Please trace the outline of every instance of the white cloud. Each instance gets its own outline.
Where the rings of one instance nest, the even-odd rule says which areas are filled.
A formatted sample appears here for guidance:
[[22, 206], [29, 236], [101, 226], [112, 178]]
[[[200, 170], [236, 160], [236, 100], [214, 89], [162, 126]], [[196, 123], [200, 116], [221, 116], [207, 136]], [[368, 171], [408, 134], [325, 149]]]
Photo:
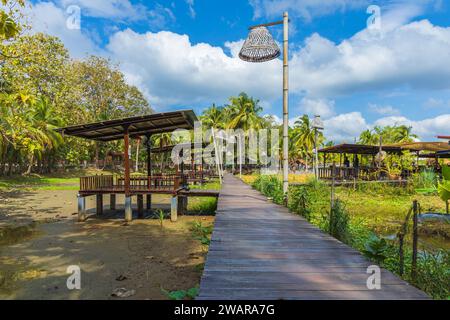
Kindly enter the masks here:
[[328, 118], [334, 115], [334, 110], [335, 102], [334, 100], [320, 99], [311, 99], [306, 97], [301, 100], [299, 107], [299, 112], [308, 114], [309, 116], [319, 115], [323, 118]]
[[332, 141], [337, 142], [344, 142], [353, 143], [355, 138], [358, 138], [361, 132], [369, 128], [369, 126], [364, 118], [360, 112], [351, 112], [349, 113], [341, 114], [331, 118], [324, 121], [324, 126], [325, 128], [324, 133], [326, 138]]
[[367, 30], [361, 32], [337, 45], [317, 34], [313, 35], [306, 40], [305, 47], [298, 52], [294, 52], [291, 64], [292, 90], [297, 91], [305, 90], [309, 95], [321, 97], [369, 91], [391, 90], [404, 86], [416, 89], [441, 89], [450, 88], [450, 65], [447, 60], [450, 55], [450, 28], [434, 26], [427, 20], [414, 22], [385, 33], [382, 37], [372, 34]]
[[107, 47], [113, 58], [121, 63], [121, 68], [130, 82], [136, 85], [146, 93], [153, 105], [160, 106], [201, 103], [223, 102], [231, 95], [235, 95], [242, 91], [264, 100], [268, 100], [279, 97], [282, 83], [281, 79], [282, 71], [281, 60], [276, 60], [262, 64], [253, 64], [244, 62], [234, 56], [237, 51], [238, 41], [225, 44], [233, 54], [230, 58], [222, 49], [205, 43], [192, 44], [187, 36], [165, 31], [154, 33], [150, 32], [140, 34], [128, 29], [117, 33], [112, 36]]
[[393, 116], [383, 117], [369, 124], [360, 112], [352, 112], [350, 113], [341, 114], [324, 121], [325, 129], [325, 137], [337, 143], [344, 143], [342, 142], [352, 143], [358, 138], [361, 132], [367, 129], [372, 129], [376, 126], [385, 126], [402, 125], [411, 126], [413, 133], [418, 134], [420, 141], [435, 141], [437, 135], [448, 134], [449, 132], [450, 114], [446, 114], [435, 117], [422, 120], [411, 120], [402, 116]]
[[72, 5], [76, 5], [80, 7], [84, 16], [88, 16], [96, 18], [123, 19], [129, 19], [134, 20], [141, 19], [145, 16], [141, 10], [145, 8], [144, 6], [140, 5], [134, 5], [128, 0], [59, 0], [58, 2], [62, 8], [66, 8]]
[[401, 111], [395, 108], [390, 105], [384, 105], [386, 106], [374, 104], [370, 103], [369, 106], [369, 110], [373, 112], [378, 114], [387, 116], [387, 115], [391, 116], [392, 115], [399, 115]]
[[68, 17], [64, 11], [51, 2], [41, 2], [34, 5], [28, 13], [33, 32], [42, 32], [59, 37], [74, 57], [84, 57], [87, 53], [92, 54], [100, 54], [102, 51], [96, 44], [89, 35], [85, 34], [83, 30], [75, 29], [69, 29], [67, 26], [67, 21]]
[[434, 118], [430, 118], [416, 121], [408, 119], [409, 118], [398, 116], [394, 116], [382, 118], [375, 121], [374, 125], [384, 126], [391, 125], [405, 125], [413, 127], [413, 132], [417, 134], [421, 140], [425, 141], [430, 140], [436, 140], [436, 136], [440, 134], [448, 134], [449, 130], [450, 118], [450, 114], [444, 114]]

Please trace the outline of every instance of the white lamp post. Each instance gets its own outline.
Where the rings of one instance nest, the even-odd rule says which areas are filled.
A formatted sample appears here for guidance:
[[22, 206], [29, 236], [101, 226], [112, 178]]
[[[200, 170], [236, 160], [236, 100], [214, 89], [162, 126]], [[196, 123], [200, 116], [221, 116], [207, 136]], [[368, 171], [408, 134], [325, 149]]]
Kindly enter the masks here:
[[283, 190], [286, 195], [288, 191], [288, 174], [289, 172], [288, 151], [288, 86], [289, 82], [288, 77], [288, 26], [289, 20], [287, 11], [283, 15], [283, 20], [269, 23], [262, 24], [250, 27], [250, 33], [241, 50], [239, 56], [242, 60], [250, 62], [263, 62], [272, 60], [280, 56], [280, 49], [273, 39], [266, 27], [283, 24]]

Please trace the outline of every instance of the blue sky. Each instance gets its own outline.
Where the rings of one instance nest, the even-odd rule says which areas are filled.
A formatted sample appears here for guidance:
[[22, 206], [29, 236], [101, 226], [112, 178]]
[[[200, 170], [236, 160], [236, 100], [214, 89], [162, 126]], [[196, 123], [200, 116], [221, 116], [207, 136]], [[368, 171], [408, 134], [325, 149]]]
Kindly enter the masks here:
[[[375, 125], [410, 124], [423, 140], [433, 140], [437, 134], [450, 134], [450, 0], [390, 0], [384, 1], [350, 0], [228, 0], [188, 0], [166, 1], [112, 0], [55, 0], [50, 1], [32, 1], [31, 18], [33, 29], [59, 36], [75, 58], [82, 58], [89, 54], [96, 54], [108, 57], [119, 64], [128, 81], [142, 90], [156, 111], [172, 110], [182, 107], [192, 107], [197, 113], [213, 103], [225, 104], [229, 96], [245, 91], [260, 100], [266, 114], [281, 117], [281, 61], [277, 60], [262, 64], [251, 64], [241, 61], [237, 55], [250, 25], [281, 19], [284, 10], [290, 13], [290, 117], [293, 121], [301, 114], [319, 114], [325, 119], [326, 133], [333, 141], [353, 141], [360, 131]], [[68, 8], [74, 5], [81, 9], [80, 30], [67, 28]], [[366, 11], [373, 4], [380, 9], [379, 27], [368, 29], [368, 19], [373, 15]], [[277, 41], [282, 41], [281, 27], [272, 27], [271, 31]]]

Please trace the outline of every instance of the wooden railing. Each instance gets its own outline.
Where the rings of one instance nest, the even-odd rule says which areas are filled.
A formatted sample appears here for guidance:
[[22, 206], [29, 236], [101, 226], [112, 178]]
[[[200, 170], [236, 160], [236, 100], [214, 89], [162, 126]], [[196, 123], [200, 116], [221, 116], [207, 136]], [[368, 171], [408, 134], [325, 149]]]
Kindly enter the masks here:
[[[130, 177], [130, 192], [147, 191], [174, 191], [187, 186], [187, 177], [184, 175], [156, 175], [151, 177], [145, 176], [134, 176]], [[80, 177], [80, 191], [85, 192], [108, 192], [106, 191], [116, 192], [125, 191], [125, 181], [124, 177], [108, 175], [96, 175], [98, 176]]]
[[[323, 168], [319, 168], [319, 179], [332, 179], [334, 175], [335, 180], [351, 180], [355, 179], [366, 180], [372, 180], [377, 179], [377, 168], [361, 167], [357, 168], [337, 167], [327, 167]], [[334, 169], [334, 173], [333, 172]]]
[[95, 175], [97, 176], [80, 177], [80, 191], [84, 191], [95, 190], [106, 188], [112, 188], [114, 185], [114, 176], [112, 175]]

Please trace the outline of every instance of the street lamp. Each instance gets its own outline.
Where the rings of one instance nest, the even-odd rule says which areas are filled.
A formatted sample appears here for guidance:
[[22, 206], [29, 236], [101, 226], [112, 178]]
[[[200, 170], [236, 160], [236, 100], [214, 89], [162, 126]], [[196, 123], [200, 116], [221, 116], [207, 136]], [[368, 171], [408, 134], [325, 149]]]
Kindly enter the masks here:
[[314, 130], [314, 135], [315, 155], [315, 160], [314, 173], [317, 180], [319, 176], [318, 161], [318, 134], [319, 130], [323, 130], [324, 129], [324, 125], [322, 119], [321, 121], [320, 115], [315, 115], [315, 116], [312, 122], [312, 127]]
[[257, 25], [249, 28], [250, 32], [238, 56], [243, 60], [249, 62], [263, 62], [272, 60], [280, 56], [280, 50], [266, 27], [283, 24], [283, 191], [286, 195], [288, 191], [288, 174], [289, 170], [288, 165], [288, 81], [288, 26], [289, 20], [287, 11], [283, 15], [283, 20], [274, 22]]

